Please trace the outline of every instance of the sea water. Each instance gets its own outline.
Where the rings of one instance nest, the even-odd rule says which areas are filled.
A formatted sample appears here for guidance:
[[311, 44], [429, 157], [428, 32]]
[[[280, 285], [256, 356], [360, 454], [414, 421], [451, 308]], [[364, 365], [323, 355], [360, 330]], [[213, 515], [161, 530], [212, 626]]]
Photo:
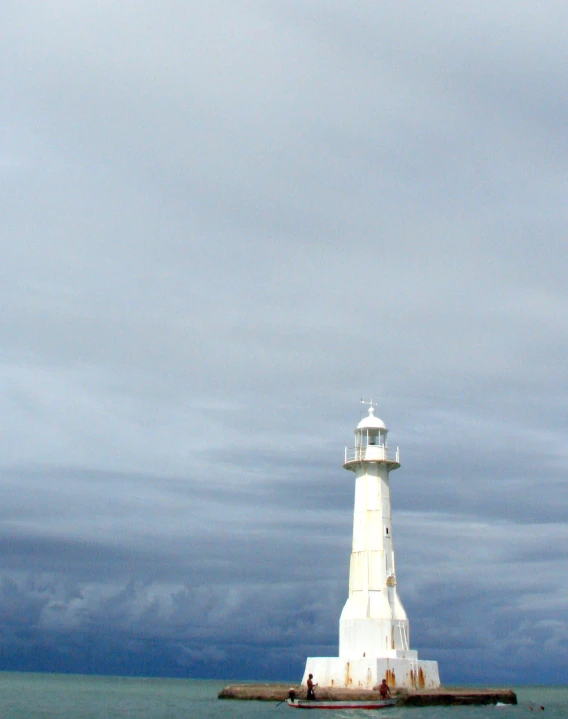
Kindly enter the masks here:
[[[217, 695], [224, 685], [238, 681], [217, 681], [132, 678], [16, 673], [0, 673], [0, 719], [236, 719], [284, 719], [306, 714], [272, 702], [218, 700]], [[520, 704], [513, 706], [400, 708], [395, 707], [378, 711], [325, 711], [325, 719], [341, 718], [378, 717], [385, 719], [499, 719], [541, 716], [545, 719], [552, 717], [568, 718], [568, 687], [514, 687]], [[544, 712], [537, 710], [541, 704], [545, 707]], [[534, 706], [537, 711], [531, 711], [529, 706]]]

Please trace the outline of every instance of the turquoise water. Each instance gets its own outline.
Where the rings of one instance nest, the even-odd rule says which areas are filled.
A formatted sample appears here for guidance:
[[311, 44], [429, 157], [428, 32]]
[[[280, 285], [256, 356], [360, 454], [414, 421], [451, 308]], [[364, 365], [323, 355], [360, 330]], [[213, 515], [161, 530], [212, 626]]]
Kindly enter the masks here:
[[[217, 695], [221, 688], [231, 682], [78, 676], [41, 674], [0, 673], [0, 719], [7, 719], [135, 719], [218, 719], [225, 717], [238, 719], [248, 717], [255, 719], [291, 719], [298, 715], [285, 705], [278, 706], [274, 703], [218, 700]], [[519, 700], [519, 706], [402, 708], [395, 708], [374, 712], [325, 711], [325, 719], [336, 717], [350, 718], [379, 716], [383, 719], [455, 719], [513, 718], [543, 716], [568, 718], [568, 687], [521, 687], [516, 689]], [[546, 707], [544, 712], [535, 712], [528, 710], [531, 700]]]

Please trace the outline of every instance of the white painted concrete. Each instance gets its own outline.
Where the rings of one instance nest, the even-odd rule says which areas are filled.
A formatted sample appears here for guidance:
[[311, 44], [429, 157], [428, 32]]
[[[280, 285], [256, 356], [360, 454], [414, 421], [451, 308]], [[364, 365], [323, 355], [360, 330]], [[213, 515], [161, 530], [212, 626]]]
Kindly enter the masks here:
[[370, 689], [376, 688], [385, 677], [390, 688], [401, 687], [412, 689], [434, 689], [440, 687], [440, 682], [437, 662], [403, 658], [397, 659], [367, 658], [348, 660], [336, 657], [309, 657], [307, 661], [302, 683], [305, 686], [309, 673], [313, 674], [314, 680], [320, 687], [342, 687]]
[[435, 688], [440, 686], [437, 662], [418, 660], [418, 653], [410, 648], [409, 622], [397, 590], [391, 512], [389, 473], [400, 466], [398, 449], [394, 455], [388, 452], [386, 424], [376, 417], [371, 405], [368, 416], [361, 421], [355, 431], [355, 447], [346, 450], [344, 467], [355, 473], [355, 492], [352, 551], [350, 564], [349, 595], [340, 617], [339, 628], [339, 656], [328, 658], [308, 658], [303, 680], [311, 673], [319, 686], [356, 687], [372, 688], [386, 677], [390, 686], [413, 688]]

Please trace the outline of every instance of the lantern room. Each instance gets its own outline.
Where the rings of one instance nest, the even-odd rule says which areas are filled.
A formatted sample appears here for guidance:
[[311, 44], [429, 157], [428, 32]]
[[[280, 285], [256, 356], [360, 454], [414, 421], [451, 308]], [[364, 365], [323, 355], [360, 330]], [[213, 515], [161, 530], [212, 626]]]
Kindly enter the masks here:
[[356, 471], [361, 462], [385, 462], [388, 466], [389, 470], [396, 469], [400, 466], [398, 447], [393, 456], [388, 452], [387, 443], [388, 429], [382, 420], [374, 415], [374, 406], [370, 404], [368, 416], [362, 419], [354, 431], [355, 439], [355, 447], [345, 448], [345, 456], [344, 467], [349, 470]]
[[371, 404], [369, 408], [369, 412], [368, 416], [361, 420], [354, 431], [355, 437], [355, 447], [373, 446], [387, 447], [387, 436], [388, 430], [383, 421], [374, 415], [374, 408]]

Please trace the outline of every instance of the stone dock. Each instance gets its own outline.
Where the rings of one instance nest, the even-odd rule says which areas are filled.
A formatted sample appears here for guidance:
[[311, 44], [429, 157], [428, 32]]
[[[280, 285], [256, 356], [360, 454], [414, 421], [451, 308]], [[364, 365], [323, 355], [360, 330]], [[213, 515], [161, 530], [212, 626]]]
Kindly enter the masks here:
[[[397, 698], [397, 705], [404, 706], [428, 706], [441, 705], [452, 706], [474, 705], [517, 704], [516, 694], [510, 689], [488, 689], [467, 687], [463, 688], [451, 687], [429, 690], [393, 690], [393, 696]], [[288, 698], [290, 689], [294, 689], [298, 698], [305, 698], [307, 688], [288, 684], [279, 684], [273, 683], [259, 684], [236, 684], [227, 686], [219, 693], [218, 698], [223, 699], [263, 701], [281, 702]], [[319, 700], [364, 700], [378, 697], [378, 691], [361, 689], [317, 688], [316, 695]]]

